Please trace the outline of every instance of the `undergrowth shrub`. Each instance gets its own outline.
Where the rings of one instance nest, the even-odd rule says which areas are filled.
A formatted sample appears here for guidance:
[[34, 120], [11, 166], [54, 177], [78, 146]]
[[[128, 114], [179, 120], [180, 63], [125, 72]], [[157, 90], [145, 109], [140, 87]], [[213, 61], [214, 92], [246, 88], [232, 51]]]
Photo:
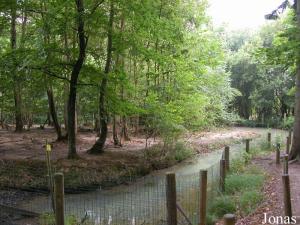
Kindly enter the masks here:
[[222, 195], [215, 199], [210, 207], [210, 214], [214, 217], [220, 218], [225, 214], [235, 212], [236, 208], [235, 203], [231, 197], [230, 196]]
[[294, 117], [287, 117], [286, 120], [285, 120], [281, 123], [281, 127], [279, 128], [286, 129], [292, 129], [294, 124]]
[[177, 142], [174, 147], [175, 154], [174, 156], [176, 161], [180, 162], [192, 156], [193, 154], [193, 150], [186, 145], [185, 143], [181, 142]]
[[218, 217], [212, 214], [208, 214], [206, 218], [206, 224], [209, 225], [215, 225], [216, 223], [219, 219]]
[[173, 144], [163, 145], [162, 144], [153, 146], [144, 150], [144, 156], [146, 163], [148, 163], [155, 169], [162, 169], [173, 165], [177, 162], [180, 162], [192, 156], [193, 154], [193, 150], [183, 142], [177, 142]]
[[226, 190], [226, 194], [235, 194], [236, 192], [240, 192], [252, 189], [258, 189], [263, 185], [264, 177], [263, 175], [247, 174], [231, 174], [226, 178], [225, 189]]
[[243, 158], [240, 158], [233, 160], [230, 166], [230, 169], [231, 173], [237, 174], [242, 173], [244, 172], [246, 168], [245, 165], [245, 160]]
[[262, 193], [255, 191], [245, 191], [247, 192], [243, 192], [239, 199], [240, 207], [241, 210], [244, 215], [245, 216], [253, 212], [261, 201], [263, 200], [263, 196]]
[[268, 152], [273, 150], [273, 146], [271, 144], [271, 147], [267, 141], [264, 141], [259, 144], [259, 148], [261, 152]]

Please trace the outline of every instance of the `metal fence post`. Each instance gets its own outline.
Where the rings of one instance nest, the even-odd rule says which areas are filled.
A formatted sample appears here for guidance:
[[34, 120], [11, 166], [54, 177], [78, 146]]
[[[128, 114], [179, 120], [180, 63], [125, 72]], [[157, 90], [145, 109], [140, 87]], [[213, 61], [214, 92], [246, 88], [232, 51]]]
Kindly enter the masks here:
[[200, 191], [200, 212], [199, 225], [205, 225], [206, 223], [206, 219], [207, 201], [207, 170], [201, 170], [200, 173], [201, 178]]
[[62, 173], [56, 173], [54, 176], [54, 182], [55, 206], [55, 217], [56, 225], [64, 225], [64, 177]]
[[176, 194], [176, 178], [174, 173], [167, 173], [166, 176], [166, 189], [167, 207], [167, 224], [170, 225], [177, 225], [177, 208], [176, 203], [177, 205]]

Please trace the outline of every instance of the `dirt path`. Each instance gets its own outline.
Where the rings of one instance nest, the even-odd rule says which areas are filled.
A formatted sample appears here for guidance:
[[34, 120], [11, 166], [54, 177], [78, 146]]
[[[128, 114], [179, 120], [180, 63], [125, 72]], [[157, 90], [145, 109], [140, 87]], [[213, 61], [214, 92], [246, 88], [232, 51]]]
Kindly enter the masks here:
[[[255, 225], [262, 224], [264, 220], [266, 213], [267, 217], [274, 216], [284, 216], [283, 202], [282, 175], [282, 165], [275, 165], [275, 155], [273, 154], [267, 157], [258, 157], [254, 159], [253, 164], [263, 168], [269, 175], [269, 178], [265, 184], [263, 190], [265, 198], [262, 204], [257, 208], [255, 212], [248, 216], [239, 220], [237, 225]], [[289, 164], [289, 170], [291, 190], [292, 203], [293, 215], [297, 217], [297, 223], [295, 224], [300, 224], [300, 167], [300, 163]], [[271, 225], [273, 223], [266, 223], [267, 225]], [[277, 224], [283, 224], [281, 223], [274, 223]]]

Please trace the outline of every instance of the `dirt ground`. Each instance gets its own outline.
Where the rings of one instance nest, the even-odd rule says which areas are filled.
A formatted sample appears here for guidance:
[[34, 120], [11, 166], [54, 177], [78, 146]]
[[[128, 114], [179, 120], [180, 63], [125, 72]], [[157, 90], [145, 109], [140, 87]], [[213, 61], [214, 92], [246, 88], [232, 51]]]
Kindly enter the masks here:
[[[54, 129], [50, 128], [43, 129], [45, 130], [37, 129], [33, 129], [29, 131], [25, 131], [22, 133], [17, 133], [10, 131], [0, 130], [0, 158], [11, 159], [37, 159], [44, 160], [45, 156], [45, 143], [47, 139], [52, 146], [52, 159], [55, 160], [65, 158], [67, 157], [67, 141], [56, 142], [56, 135]], [[139, 150], [145, 148], [146, 144], [146, 140], [140, 137], [132, 137], [130, 141], [124, 142], [122, 147], [117, 147], [113, 145], [112, 138], [108, 138], [105, 149], [107, 152], [114, 151], [120, 151], [124, 152], [133, 151]], [[97, 137], [95, 132], [79, 132], [77, 136], [77, 151], [80, 157], [89, 158], [89, 155], [85, 152], [90, 148], [91, 148], [96, 141]], [[147, 145], [151, 146], [158, 143], [158, 141], [153, 139], [149, 139]]]
[[[61, 142], [55, 142], [55, 131], [51, 128], [47, 128], [43, 130], [39, 129], [33, 129], [29, 131], [25, 131], [22, 133], [15, 133], [12, 131], [0, 130], [0, 159], [18, 159], [45, 160], [45, 143], [47, 139], [52, 145], [52, 159], [55, 160], [65, 158], [67, 157], [67, 141]], [[98, 158], [103, 162], [102, 158], [106, 159], [106, 158], [111, 156], [114, 159], [124, 157], [124, 154], [136, 154], [145, 148], [146, 144], [146, 139], [142, 137], [131, 137], [131, 140], [124, 142], [122, 147], [117, 147], [113, 145], [113, 141], [111, 137], [109, 137], [106, 143], [105, 151], [112, 154], [103, 154], [95, 157], [88, 154], [86, 152], [95, 142], [97, 138], [95, 132], [79, 132], [77, 138], [77, 149], [79, 156], [86, 159], [93, 158], [93, 159]], [[231, 128], [227, 129], [218, 130], [207, 132], [199, 132], [185, 135], [184, 140], [195, 147], [198, 153], [208, 152], [212, 148], [221, 143], [227, 143], [253, 137], [257, 135], [254, 131], [246, 128]], [[159, 143], [161, 140], [152, 138], [147, 141], [148, 147]]]
[[[88, 190], [99, 187], [108, 187], [129, 182], [147, 174], [154, 170], [164, 169], [177, 163], [181, 160], [175, 159], [174, 154], [165, 154], [161, 147], [159, 139], [148, 139], [147, 144], [148, 148], [145, 151], [146, 139], [141, 136], [137, 137], [131, 136], [131, 140], [123, 143], [123, 147], [117, 147], [113, 145], [112, 137], [109, 137], [106, 144], [104, 153], [99, 155], [91, 155], [86, 152], [96, 141], [96, 134], [92, 132], [79, 132], [77, 136], [77, 150], [80, 158], [76, 160], [67, 160], [67, 142], [55, 142], [56, 136], [54, 130], [49, 128], [42, 130], [37, 128], [21, 133], [15, 133], [11, 131], [0, 130], [0, 186], [9, 187], [20, 189], [30, 190], [34, 189], [43, 190], [47, 190], [47, 182], [46, 175], [48, 170], [45, 161], [45, 144], [46, 140], [52, 144], [51, 161], [55, 172], [64, 172], [65, 178], [65, 186], [70, 193], [81, 190]], [[184, 142], [194, 150], [194, 154], [206, 153], [241, 140], [247, 138], [251, 138], [259, 134], [252, 129], [242, 128], [229, 128], [225, 129], [220, 129], [208, 132], [199, 132], [190, 134], [186, 134], [181, 138], [181, 142]]]

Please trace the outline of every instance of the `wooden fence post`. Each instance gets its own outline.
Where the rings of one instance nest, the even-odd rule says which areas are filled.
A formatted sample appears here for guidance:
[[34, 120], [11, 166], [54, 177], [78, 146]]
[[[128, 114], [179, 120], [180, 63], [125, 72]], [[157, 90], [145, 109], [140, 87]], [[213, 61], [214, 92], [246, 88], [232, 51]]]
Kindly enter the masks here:
[[283, 174], [288, 174], [289, 172], [289, 168], [288, 170], [289, 165], [288, 164], [289, 160], [289, 156], [286, 154], [285, 153], [283, 160], [284, 158], [283, 167]]
[[267, 141], [268, 143], [268, 147], [271, 148], [271, 133], [268, 133]]
[[235, 225], [236, 221], [236, 218], [234, 214], [226, 214], [226, 216], [225, 214], [223, 218], [224, 222], [224, 225]]
[[289, 156], [290, 146], [290, 139], [288, 135], [286, 143], [286, 154], [288, 154]]
[[250, 149], [250, 139], [246, 139], [246, 152], [249, 153]]
[[55, 217], [56, 225], [64, 225], [64, 177], [62, 173], [56, 173], [54, 176], [54, 187], [55, 199]]
[[276, 164], [279, 165], [280, 165], [280, 143], [277, 143], [276, 148]]
[[226, 170], [226, 163], [224, 159], [221, 159], [220, 162], [220, 190], [221, 192], [225, 192], [225, 186]]
[[45, 143], [46, 149], [46, 160], [47, 170], [48, 182], [49, 190], [51, 198], [51, 204], [53, 212], [55, 212], [54, 194], [53, 191], [54, 193], [53, 175], [51, 163], [51, 146], [52, 145], [48, 144], [48, 140], [46, 138], [46, 145]]
[[289, 175], [287, 174], [283, 174], [282, 177], [283, 184], [284, 200], [284, 208], [285, 216], [292, 217], [292, 210], [291, 199], [290, 186]]
[[177, 225], [177, 209], [176, 190], [176, 178], [174, 173], [167, 173], [166, 176], [166, 187], [167, 213], [167, 224], [170, 225]]
[[226, 166], [226, 171], [229, 171], [230, 167], [230, 147], [228, 146], [226, 146], [224, 151]]
[[201, 170], [200, 173], [201, 178], [200, 193], [200, 212], [199, 225], [205, 225], [206, 223], [206, 219], [207, 201], [207, 170]]

